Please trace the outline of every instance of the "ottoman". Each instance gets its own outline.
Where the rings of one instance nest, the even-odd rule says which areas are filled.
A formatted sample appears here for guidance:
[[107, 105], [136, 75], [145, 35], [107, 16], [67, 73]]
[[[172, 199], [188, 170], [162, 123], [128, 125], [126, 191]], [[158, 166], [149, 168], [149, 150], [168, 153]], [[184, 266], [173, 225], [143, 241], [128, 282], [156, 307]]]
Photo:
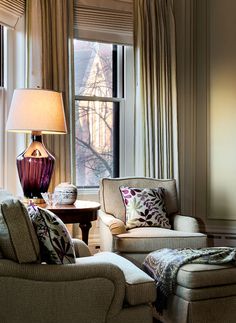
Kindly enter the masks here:
[[173, 295], [169, 298], [167, 308], [161, 316], [156, 312], [154, 316], [158, 318], [162, 322], [183, 323], [187, 322], [196, 323], [236, 323], [236, 267], [229, 265], [218, 265], [196, 264], [188, 264], [181, 267], [177, 275], [177, 283]]

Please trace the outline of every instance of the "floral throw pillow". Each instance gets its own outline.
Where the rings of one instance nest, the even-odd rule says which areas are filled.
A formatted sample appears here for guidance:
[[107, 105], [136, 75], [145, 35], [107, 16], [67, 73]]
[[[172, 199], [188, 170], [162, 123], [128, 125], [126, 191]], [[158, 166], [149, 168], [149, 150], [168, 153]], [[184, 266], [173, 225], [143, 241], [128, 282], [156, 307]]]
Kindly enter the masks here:
[[70, 234], [67, 229], [63, 222], [56, 215], [49, 211], [38, 207], [34, 205], [28, 206], [28, 211], [36, 232], [40, 245], [41, 261], [50, 264], [70, 264], [76, 262], [75, 252], [72, 240]]
[[162, 188], [153, 189], [149, 188], [139, 188], [127, 187], [121, 186], [120, 189], [126, 210], [126, 225], [127, 229], [130, 229], [136, 227], [151, 226], [155, 226], [169, 229], [171, 227], [168, 219], [166, 215], [164, 200], [164, 189]]

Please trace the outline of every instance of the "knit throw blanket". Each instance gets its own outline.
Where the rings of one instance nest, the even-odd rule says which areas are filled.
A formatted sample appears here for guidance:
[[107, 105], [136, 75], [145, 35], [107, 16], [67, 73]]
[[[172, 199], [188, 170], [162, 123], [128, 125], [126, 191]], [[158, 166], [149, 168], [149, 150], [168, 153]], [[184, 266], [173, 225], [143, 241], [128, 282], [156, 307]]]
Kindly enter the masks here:
[[161, 315], [163, 312], [163, 310], [167, 308], [167, 302], [168, 296], [172, 294], [174, 288], [176, 283], [176, 279], [178, 271], [184, 264], [192, 263], [203, 264], [215, 264], [219, 265], [222, 264], [231, 263], [235, 265], [236, 259], [236, 248], [224, 247], [215, 247], [213, 248], [191, 249], [190, 248], [184, 249], [161, 249], [153, 252], [148, 255], [145, 259], [143, 265], [144, 270], [155, 280], [157, 289], [156, 309]]

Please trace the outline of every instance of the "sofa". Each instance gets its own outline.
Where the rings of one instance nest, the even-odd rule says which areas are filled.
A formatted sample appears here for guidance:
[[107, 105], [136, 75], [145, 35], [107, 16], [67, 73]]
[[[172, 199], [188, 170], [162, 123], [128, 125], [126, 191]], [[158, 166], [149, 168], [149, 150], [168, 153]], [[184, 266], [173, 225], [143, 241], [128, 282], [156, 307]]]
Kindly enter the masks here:
[[[201, 248], [207, 246], [207, 235], [200, 233], [199, 222], [196, 218], [190, 216], [182, 215], [179, 211], [176, 183], [175, 179], [159, 179], [140, 177], [124, 177], [122, 178], [103, 178], [100, 183], [100, 197], [101, 209], [99, 212], [99, 225], [101, 245], [101, 250], [115, 252], [129, 259], [138, 265], [141, 265], [144, 259], [150, 252], [163, 248]], [[165, 194], [164, 200], [166, 209], [166, 213], [171, 225], [170, 229], [152, 226], [150, 227], [139, 227], [126, 230], [126, 212], [120, 189], [123, 186], [127, 187], [146, 188], [156, 188], [160, 187], [164, 188]]]
[[119, 323], [152, 323], [152, 304], [157, 296], [153, 279], [127, 260], [115, 254], [108, 252], [100, 253], [95, 256], [91, 256], [87, 245], [79, 239], [73, 239], [74, 250], [77, 257], [75, 263], [58, 265], [41, 263], [40, 258], [40, 251], [38, 238], [25, 206], [2, 189], [0, 193], [0, 323], [33, 323], [62, 323], [66, 322], [75, 323], [103, 323], [108, 322]]

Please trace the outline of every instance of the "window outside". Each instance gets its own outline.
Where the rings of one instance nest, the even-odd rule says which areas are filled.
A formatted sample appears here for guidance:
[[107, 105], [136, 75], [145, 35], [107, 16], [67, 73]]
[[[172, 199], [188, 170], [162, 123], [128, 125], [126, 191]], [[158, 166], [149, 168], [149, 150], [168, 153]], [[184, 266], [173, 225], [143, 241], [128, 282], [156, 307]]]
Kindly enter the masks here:
[[106, 44], [93, 42], [74, 40], [74, 47], [75, 79], [75, 151], [76, 183], [78, 187], [90, 188], [99, 186], [99, 180], [104, 177], [112, 177], [116, 175], [114, 158], [118, 158], [117, 153], [117, 147], [113, 147], [117, 141], [113, 135], [118, 133], [113, 128], [119, 126], [117, 115], [117, 102], [113, 102], [113, 94], [116, 93], [116, 87], [114, 66], [115, 66], [114, 48], [112, 44]]

